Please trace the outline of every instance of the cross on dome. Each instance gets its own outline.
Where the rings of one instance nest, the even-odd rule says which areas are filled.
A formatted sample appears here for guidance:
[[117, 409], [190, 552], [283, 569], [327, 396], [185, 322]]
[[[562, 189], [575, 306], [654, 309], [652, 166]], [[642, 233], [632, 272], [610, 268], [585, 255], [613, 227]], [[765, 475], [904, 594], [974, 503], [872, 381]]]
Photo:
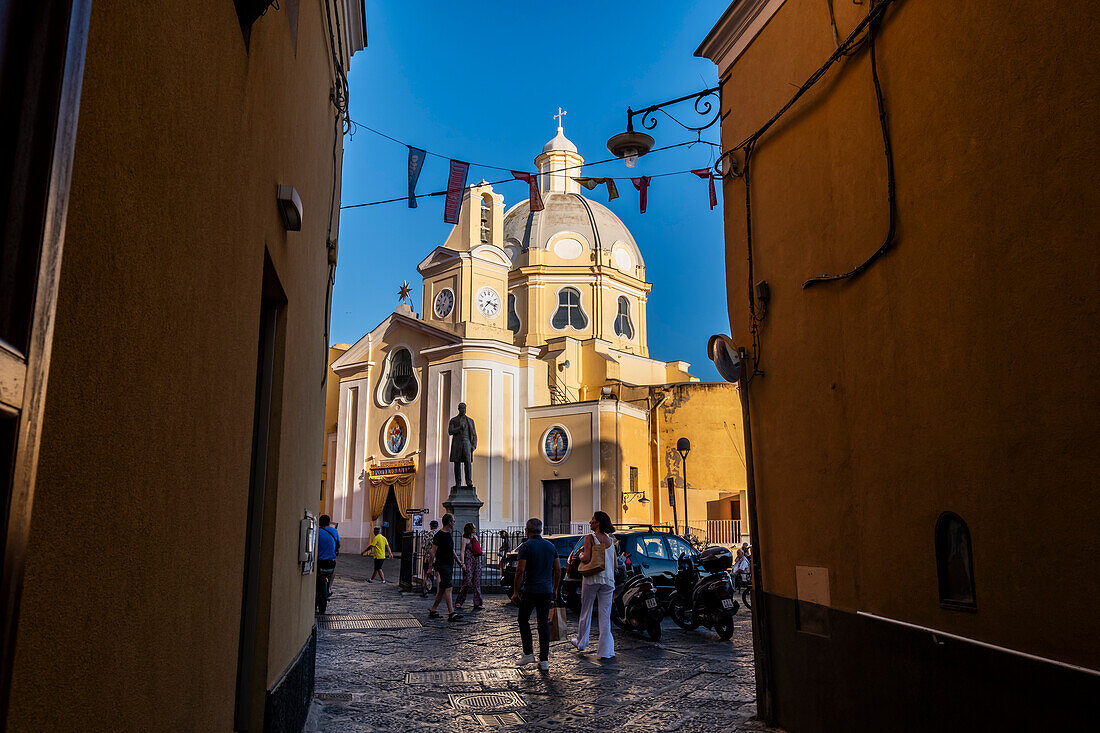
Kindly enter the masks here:
[[564, 111], [559, 105], [558, 110], [558, 114], [554, 115], [554, 118], [558, 121], [557, 128], [559, 132], [563, 130], [563, 118], [567, 113], [567, 111]]

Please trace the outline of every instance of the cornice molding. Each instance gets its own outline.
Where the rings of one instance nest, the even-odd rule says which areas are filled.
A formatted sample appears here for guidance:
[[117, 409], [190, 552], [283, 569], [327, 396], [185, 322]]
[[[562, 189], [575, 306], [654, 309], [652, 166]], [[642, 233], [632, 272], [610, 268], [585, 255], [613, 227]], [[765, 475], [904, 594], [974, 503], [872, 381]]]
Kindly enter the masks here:
[[720, 75], [724, 75], [730, 67], [747, 48], [786, 0], [734, 0], [696, 50], [694, 56], [707, 58], [717, 65]]

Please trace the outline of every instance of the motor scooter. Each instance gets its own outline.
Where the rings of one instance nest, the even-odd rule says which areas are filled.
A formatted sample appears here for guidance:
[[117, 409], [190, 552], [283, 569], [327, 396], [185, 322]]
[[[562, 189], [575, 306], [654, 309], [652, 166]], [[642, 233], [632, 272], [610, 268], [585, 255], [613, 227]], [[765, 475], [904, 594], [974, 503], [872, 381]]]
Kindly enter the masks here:
[[650, 579], [640, 574], [629, 575], [617, 573], [617, 581], [611, 608], [611, 620], [621, 628], [643, 631], [655, 642], [661, 639], [661, 624], [664, 614], [657, 599], [656, 588]]
[[685, 553], [678, 559], [678, 569], [674, 583], [675, 588], [669, 600], [669, 614], [675, 623], [686, 629], [693, 629], [701, 625], [712, 629], [724, 640], [729, 640], [733, 633], [733, 617], [740, 608], [734, 597], [733, 583], [728, 570], [732, 565], [732, 553], [724, 547], [712, 547], [700, 553], [695, 562]]
[[330, 588], [333, 580], [335, 568], [335, 562], [331, 562], [331, 567], [321, 567], [321, 562], [318, 563], [316, 570], [318, 577], [316, 585], [315, 602], [315, 609], [317, 614], [325, 614], [327, 610], [327, 606], [328, 600], [331, 595]]

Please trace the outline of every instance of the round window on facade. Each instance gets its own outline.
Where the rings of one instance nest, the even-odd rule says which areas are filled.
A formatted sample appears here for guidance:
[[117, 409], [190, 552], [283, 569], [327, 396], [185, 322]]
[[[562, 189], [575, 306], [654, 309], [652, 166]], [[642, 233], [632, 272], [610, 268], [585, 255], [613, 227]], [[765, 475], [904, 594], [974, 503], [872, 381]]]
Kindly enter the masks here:
[[571, 450], [571, 442], [569, 434], [563, 426], [555, 425], [548, 429], [543, 436], [542, 447], [544, 457], [550, 464], [558, 464], [567, 459]]
[[406, 418], [402, 415], [398, 414], [391, 417], [385, 424], [383, 431], [383, 446], [387, 453], [393, 456], [399, 455], [406, 447], [408, 443], [408, 439], [409, 427]]

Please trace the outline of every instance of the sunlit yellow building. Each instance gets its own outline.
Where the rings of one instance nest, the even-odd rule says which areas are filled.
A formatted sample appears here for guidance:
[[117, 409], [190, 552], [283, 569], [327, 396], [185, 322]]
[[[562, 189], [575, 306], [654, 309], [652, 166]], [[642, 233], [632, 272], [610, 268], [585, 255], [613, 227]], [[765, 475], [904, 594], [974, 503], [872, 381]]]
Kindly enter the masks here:
[[528, 199], [506, 208], [504, 198], [485, 182], [467, 187], [458, 221], [442, 246], [435, 247], [419, 265], [426, 314], [418, 315], [406, 302], [352, 346], [338, 344], [329, 354], [338, 392], [326, 418], [322, 506], [339, 524], [344, 541], [354, 550], [380, 523], [392, 537], [406, 528], [412, 509], [425, 510], [424, 521], [441, 516], [453, 482], [446, 425], [463, 401], [479, 432], [473, 470], [481, 508], [481, 529], [505, 529], [539, 515], [552, 531], [569, 531], [601, 509], [619, 523], [673, 524], [666, 480], [672, 477], [679, 494], [678, 518], [683, 521], [683, 482], [676, 438], [689, 437], [689, 519], [701, 532], [706, 519], [740, 519], [744, 481], [740, 428], [729, 417], [740, 413], [735, 385], [699, 383], [686, 362], [650, 359], [647, 341], [647, 297], [650, 290], [643, 253], [626, 227], [607, 207], [581, 195], [578, 181], [584, 160], [560, 128], [535, 159], [544, 209], [534, 212]]

